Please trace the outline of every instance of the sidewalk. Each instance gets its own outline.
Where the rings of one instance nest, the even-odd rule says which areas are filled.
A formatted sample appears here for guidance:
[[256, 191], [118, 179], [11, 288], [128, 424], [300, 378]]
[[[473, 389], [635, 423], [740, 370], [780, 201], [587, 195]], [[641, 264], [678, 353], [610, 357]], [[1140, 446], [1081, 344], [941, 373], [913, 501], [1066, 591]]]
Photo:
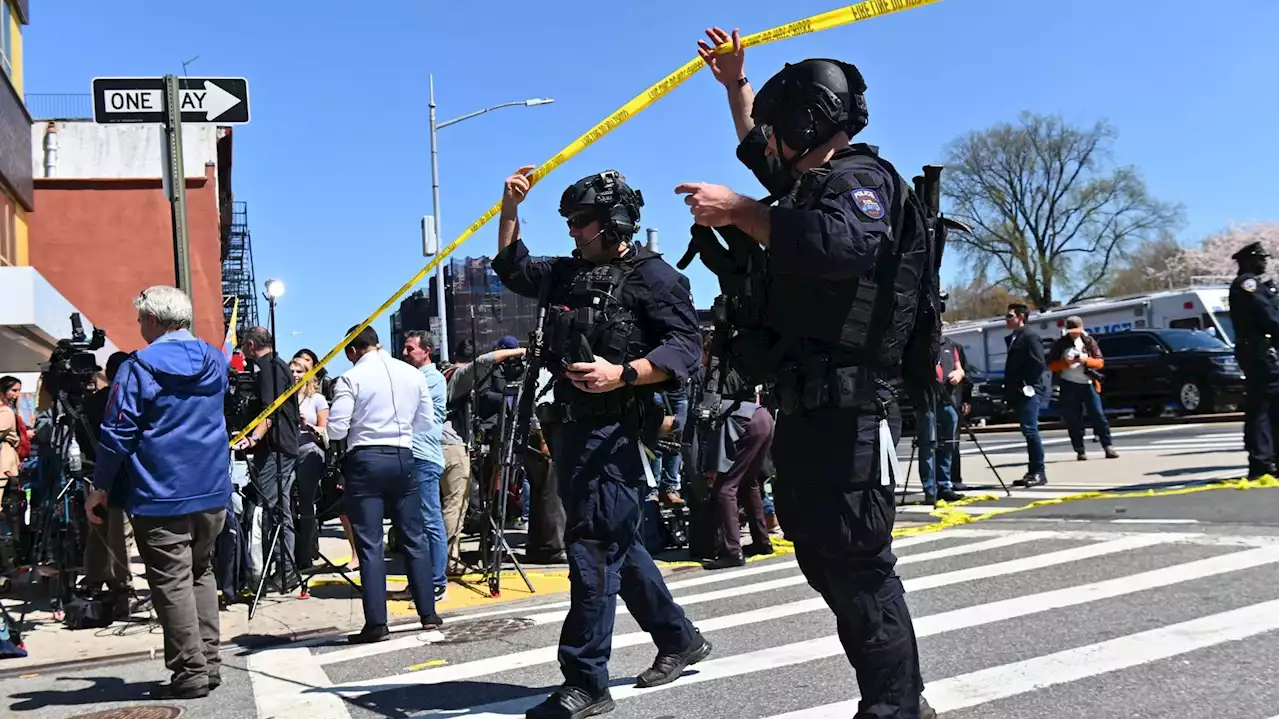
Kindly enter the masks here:
[[[364, 622], [360, 597], [337, 573], [313, 576], [308, 599], [299, 598], [298, 590], [288, 595], [264, 594], [251, 620], [248, 615], [249, 604], [235, 604], [220, 613], [223, 644], [252, 644], [278, 640], [291, 640], [313, 635], [358, 631]], [[20, 668], [93, 661], [124, 661], [148, 656], [163, 657], [163, 636], [153, 610], [139, 610], [129, 622], [117, 621], [107, 628], [71, 630], [54, 619], [50, 610], [30, 609], [22, 639], [29, 656], [0, 660], [0, 674], [10, 674]], [[566, 565], [524, 565], [535, 592], [531, 592], [508, 562], [501, 578], [501, 597], [491, 598], [479, 574], [451, 579], [445, 600], [436, 604], [437, 612], [446, 617], [459, 612], [567, 592], [568, 582]], [[322, 529], [321, 552], [339, 564], [350, 558], [350, 549], [336, 522]], [[388, 600], [388, 613], [392, 623], [410, 620], [418, 615], [409, 600]], [[388, 592], [408, 589], [397, 554], [387, 562]], [[145, 568], [131, 545], [131, 566], [136, 590], [146, 596]], [[6, 596], [1, 601], [16, 620], [28, 604], [18, 597]], [[39, 594], [38, 587], [21, 587], [12, 593], [23, 597]], [[359, 570], [349, 570], [350, 577], [359, 585]], [[464, 544], [463, 550], [475, 549], [475, 540]], [[514, 545], [519, 534], [508, 532]]]

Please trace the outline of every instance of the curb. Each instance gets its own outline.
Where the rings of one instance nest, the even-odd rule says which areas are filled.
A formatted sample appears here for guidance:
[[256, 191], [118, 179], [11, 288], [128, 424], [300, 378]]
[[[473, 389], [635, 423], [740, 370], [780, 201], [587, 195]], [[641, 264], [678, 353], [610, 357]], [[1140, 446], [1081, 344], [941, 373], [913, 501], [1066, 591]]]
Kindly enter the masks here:
[[[1182, 424], [1209, 424], [1239, 422], [1244, 421], [1244, 413], [1228, 413], [1149, 418], [1124, 417], [1118, 418], [1108, 418], [1108, 423], [1112, 428], [1123, 427], [1164, 426]], [[971, 431], [975, 434], [988, 434], [1020, 431], [1020, 426], [1016, 424], [998, 424], [1000, 425], [971, 426], [961, 431]], [[1040, 431], [1066, 429], [1065, 425], [1062, 421], [1040, 422], [1039, 427]]]
[[[55, 671], [63, 672], [126, 664], [151, 659], [154, 653], [151, 650], [38, 664], [27, 665], [5, 670], [0, 664], [0, 679], [19, 678], [25, 675], [50, 673]], [[289, 643], [342, 632], [337, 627], [323, 627], [317, 629], [274, 635], [258, 635], [248, 641], [225, 643], [220, 646], [220, 652], [226, 652]]]

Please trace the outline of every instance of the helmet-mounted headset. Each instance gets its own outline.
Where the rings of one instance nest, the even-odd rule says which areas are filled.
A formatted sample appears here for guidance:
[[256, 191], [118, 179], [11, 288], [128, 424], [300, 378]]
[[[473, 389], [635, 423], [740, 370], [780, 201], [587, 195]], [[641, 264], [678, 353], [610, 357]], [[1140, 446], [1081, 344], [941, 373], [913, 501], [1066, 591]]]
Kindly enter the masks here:
[[641, 192], [630, 188], [621, 174], [614, 170], [609, 170], [583, 178], [568, 187], [561, 196], [559, 213], [567, 218], [584, 210], [591, 210], [601, 222], [605, 231], [610, 231], [621, 237], [630, 237], [639, 231], [640, 209], [644, 204]]
[[866, 87], [863, 77], [854, 65], [830, 59], [808, 59], [795, 64], [789, 64], [767, 81], [755, 96], [751, 115], [755, 124], [766, 125], [790, 148], [803, 155], [830, 139], [837, 131], [844, 130], [854, 136], [867, 125], [868, 113], [864, 95]]

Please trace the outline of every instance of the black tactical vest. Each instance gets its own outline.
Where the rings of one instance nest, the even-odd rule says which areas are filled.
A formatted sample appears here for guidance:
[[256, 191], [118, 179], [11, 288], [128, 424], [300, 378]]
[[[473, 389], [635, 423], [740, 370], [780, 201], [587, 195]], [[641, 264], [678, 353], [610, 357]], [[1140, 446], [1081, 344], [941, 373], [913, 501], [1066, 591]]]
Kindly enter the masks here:
[[[778, 335], [782, 358], [804, 362], [816, 355], [827, 358], [833, 366], [862, 366], [887, 370], [899, 366], [916, 324], [924, 277], [932, 271], [933, 253], [920, 206], [894, 167], [865, 145], [851, 145], [850, 153], [873, 157], [893, 179], [890, 225], [893, 232], [879, 248], [875, 264], [867, 274], [857, 279], [830, 280], [798, 275], [771, 275], [765, 324]], [[858, 187], [878, 187], [879, 177], [858, 171], [836, 172], [852, 159], [848, 153], [825, 166], [806, 172], [779, 206], [810, 208], [826, 194], [848, 192]]]
[[[643, 357], [648, 351], [635, 312], [624, 303], [623, 288], [629, 275], [652, 256], [634, 256], [605, 265], [582, 266], [572, 277], [565, 291], [561, 293], [561, 304], [548, 307], [546, 331], [547, 356], [551, 367], [560, 370], [590, 353], [617, 365]], [[625, 387], [602, 395], [579, 391], [567, 378], [560, 377], [555, 387], [557, 400], [567, 402], [575, 415], [619, 416], [634, 406], [634, 390]]]

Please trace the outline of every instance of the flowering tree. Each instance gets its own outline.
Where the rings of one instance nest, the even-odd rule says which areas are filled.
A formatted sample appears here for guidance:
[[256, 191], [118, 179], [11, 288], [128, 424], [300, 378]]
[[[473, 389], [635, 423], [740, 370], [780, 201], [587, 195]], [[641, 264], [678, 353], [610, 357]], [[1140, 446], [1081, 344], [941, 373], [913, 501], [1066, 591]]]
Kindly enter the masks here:
[[1243, 247], [1253, 242], [1261, 242], [1275, 262], [1280, 255], [1280, 225], [1274, 222], [1262, 222], [1244, 225], [1231, 224], [1226, 230], [1207, 237], [1198, 248], [1186, 249], [1178, 260], [1182, 265], [1182, 269], [1190, 278], [1192, 282], [1210, 283], [1215, 282], [1229, 282], [1238, 273], [1238, 264], [1231, 256]]

